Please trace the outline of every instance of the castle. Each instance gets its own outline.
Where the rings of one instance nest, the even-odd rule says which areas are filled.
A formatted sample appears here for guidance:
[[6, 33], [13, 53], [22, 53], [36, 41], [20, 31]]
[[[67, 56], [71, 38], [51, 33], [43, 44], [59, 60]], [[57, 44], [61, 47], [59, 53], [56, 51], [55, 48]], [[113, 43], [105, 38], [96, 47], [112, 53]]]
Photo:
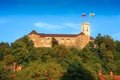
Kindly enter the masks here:
[[68, 47], [73, 47], [81, 49], [84, 48], [89, 41], [93, 41], [94, 40], [91, 36], [90, 38], [90, 23], [88, 22], [83, 22], [81, 25], [82, 28], [80, 29], [82, 30], [81, 33], [77, 34], [50, 34], [38, 33], [34, 30], [27, 36], [31, 39], [29, 40], [32, 40], [34, 44], [34, 47], [51, 47], [52, 45], [51, 40], [52, 42], [52, 38], [55, 38], [58, 42], [59, 45], [64, 45]]

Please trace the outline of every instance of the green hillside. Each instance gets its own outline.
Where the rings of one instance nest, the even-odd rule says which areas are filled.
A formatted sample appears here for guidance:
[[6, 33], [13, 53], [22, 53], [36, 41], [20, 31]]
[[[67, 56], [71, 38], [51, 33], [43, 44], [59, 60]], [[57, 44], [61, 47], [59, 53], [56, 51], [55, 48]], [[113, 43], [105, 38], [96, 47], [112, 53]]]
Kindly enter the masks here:
[[[3, 42], [0, 43], [0, 80], [99, 80], [98, 73], [99, 69], [100, 71], [101, 69], [102, 73], [107, 74], [112, 71], [115, 75], [120, 75], [120, 41], [115, 41], [108, 35], [103, 36], [100, 34], [99, 33], [97, 37], [96, 37], [94, 42], [89, 42], [89, 43], [84, 49], [80, 50], [73, 47], [71, 48], [66, 47], [62, 45], [58, 45], [57, 42], [58, 41], [52, 41], [53, 43], [53, 47], [49, 48], [34, 48], [33, 45], [34, 45], [32, 41], [29, 40], [27, 36], [25, 36], [21, 38], [10, 44]], [[22, 67], [21, 71], [12, 71], [6, 67], [4, 66], [9, 66], [13, 64], [14, 63], [16, 63], [16, 65], [21, 65]]]

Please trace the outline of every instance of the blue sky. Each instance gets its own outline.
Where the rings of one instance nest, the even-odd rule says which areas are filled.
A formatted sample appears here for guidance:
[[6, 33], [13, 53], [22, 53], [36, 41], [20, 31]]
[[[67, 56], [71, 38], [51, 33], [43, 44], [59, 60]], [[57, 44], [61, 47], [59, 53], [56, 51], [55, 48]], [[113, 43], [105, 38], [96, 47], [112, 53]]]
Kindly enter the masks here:
[[[66, 34], [77, 34], [81, 32], [81, 28], [80, 24], [84, 21], [90, 21], [91, 25], [91, 36], [96, 37], [98, 33], [101, 33], [103, 35], [109, 35], [115, 40], [120, 40], [120, 16], [120, 0], [0, 0], [0, 42], [8, 42], [10, 43], [15, 41], [15, 40], [20, 38], [28, 34], [33, 30], [35, 30], [40, 33], [48, 33], [53, 34], [51, 33]], [[86, 13], [87, 15], [90, 13], [95, 13], [95, 16], [92, 18], [90, 20], [88, 15], [86, 18], [81, 17], [82, 12], [83, 13]]]

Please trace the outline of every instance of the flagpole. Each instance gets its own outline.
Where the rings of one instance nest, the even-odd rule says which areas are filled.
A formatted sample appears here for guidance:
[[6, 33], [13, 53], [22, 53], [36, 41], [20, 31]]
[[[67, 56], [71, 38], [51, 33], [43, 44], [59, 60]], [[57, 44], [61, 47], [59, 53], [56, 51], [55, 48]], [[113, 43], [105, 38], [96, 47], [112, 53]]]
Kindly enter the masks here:
[[89, 21], [87, 22], [91, 23], [91, 17], [89, 12]]
[[89, 13], [89, 23], [91, 23], [91, 19], [95, 16], [95, 13]]
[[82, 13], [81, 18], [82, 16], [82, 23], [85, 22], [86, 17], [87, 17], [86, 13]]

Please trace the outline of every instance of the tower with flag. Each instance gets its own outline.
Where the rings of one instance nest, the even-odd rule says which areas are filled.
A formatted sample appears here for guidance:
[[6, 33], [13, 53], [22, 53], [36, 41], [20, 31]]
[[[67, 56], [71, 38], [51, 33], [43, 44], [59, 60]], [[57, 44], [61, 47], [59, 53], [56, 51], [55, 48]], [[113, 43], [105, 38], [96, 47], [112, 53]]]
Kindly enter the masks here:
[[[95, 14], [94, 13], [90, 13], [89, 16], [89, 21], [83, 21], [81, 25], [82, 29], [81, 27], [81, 30], [85, 35], [90, 36], [90, 22], [91, 18], [95, 16]], [[84, 13], [81, 15], [83, 19], [84, 18], [86, 17], [87, 18], [88, 17], [86, 13]]]
[[82, 26], [82, 31], [85, 35], [90, 36], [90, 23], [88, 22], [84, 22], [80, 25]]

